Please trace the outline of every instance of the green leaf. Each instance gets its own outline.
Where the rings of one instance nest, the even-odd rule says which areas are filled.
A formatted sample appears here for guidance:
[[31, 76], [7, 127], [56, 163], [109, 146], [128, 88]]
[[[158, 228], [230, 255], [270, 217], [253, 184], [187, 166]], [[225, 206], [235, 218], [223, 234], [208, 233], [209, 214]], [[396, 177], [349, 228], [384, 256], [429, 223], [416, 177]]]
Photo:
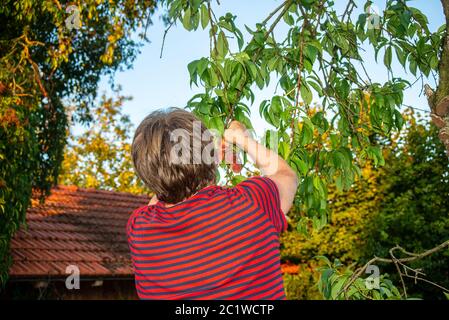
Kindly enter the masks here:
[[439, 64], [439, 60], [437, 56], [438, 55], [432, 55], [429, 60], [429, 64], [430, 66], [433, 70], [437, 70]]
[[277, 116], [272, 112], [266, 112], [265, 116], [267, 117], [265, 119], [272, 125], [277, 128], [279, 127], [280, 123], [280, 118]]
[[201, 25], [203, 29], [205, 29], [209, 23], [209, 19], [210, 19], [208, 10], [205, 4], [203, 3], [201, 7]]
[[269, 104], [269, 100], [263, 100], [260, 105], [259, 108], [259, 113], [260, 117], [264, 118], [264, 115], [266, 111], [267, 107]]
[[191, 11], [190, 7], [185, 11], [184, 16], [182, 22], [183, 25], [185, 29], [190, 30], [188, 31], [192, 30], [191, 21]]
[[288, 11], [283, 15], [284, 22], [285, 21], [289, 26], [293, 26], [294, 24], [294, 18], [290, 15]]
[[417, 68], [417, 63], [415, 59], [410, 57], [410, 61], [409, 68], [412, 74], [416, 76]]
[[248, 178], [242, 175], [234, 175], [232, 179], [233, 184], [235, 185], [247, 179]]
[[394, 112], [395, 118], [395, 125], [398, 130], [401, 130], [404, 123], [404, 120], [402, 114], [396, 108]]
[[219, 81], [218, 75], [217, 74], [213, 68], [209, 68], [211, 69], [208, 69], [209, 75], [209, 86], [212, 87], [216, 87], [218, 85]]
[[395, 46], [395, 50], [397, 58], [400, 63], [403, 67], [405, 67], [406, 59], [407, 57], [403, 50], [399, 47]]
[[310, 143], [313, 139], [313, 125], [311, 126], [308, 122], [304, 122], [303, 125], [300, 135], [300, 145], [303, 146], [304, 146]]
[[197, 66], [197, 72], [199, 76], [201, 76], [207, 68], [209, 63], [209, 61], [205, 58], [203, 58], [199, 60]]
[[312, 64], [314, 63], [318, 54], [318, 50], [315, 46], [308, 44], [306, 47], [305, 52], [305, 56], [309, 59]]
[[317, 255], [319, 256], [314, 256], [314, 258], [322, 261], [326, 263], [325, 264], [331, 268], [332, 267], [332, 263], [331, 262], [327, 257], [322, 255]]
[[377, 165], [383, 166], [385, 163], [384, 158], [382, 154], [382, 152], [379, 146], [371, 146], [367, 148], [367, 153], [370, 158], [373, 159], [375, 166], [379, 166]]
[[291, 149], [290, 146], [290, 144], [284, 141], [281, 141], [279, 144], [279, 154], [285, 159], [287, 159], [289, 157]]
[[330, 268], [328, 268], [323, 271], [322, 271], [319, 283], [320, 284], [319, 288], [325, 299], [330, 299], [331, 297], [331, 278], [334, 274], [335, 272], [336, 271]]
[[336, 43], [341, 49], [343, 54], [346, 54], [349, 48], [349, 45], [347, 41], [344, 37], [339, 34], [336, 34], [334, 39]]
[[339, 138], [337, 134], [330, 133], [330, 137], [332, 148], [336, 149], [338, 145], [339, 141]]
[[276, 56], [274, 56], [268, 61], [267, 66], [270, 71], [272, 71], [276, 69], [276, 65], [278, 60], [278, 57]]
[[276, 115], [278, 115], [283, 111], [281, 101], [279, 96], [274, 96], [271, 101], [271, 106], [270, 110]]
[[331, 298], [334, 300], [344, 295], [342, 293], [341, 296], [338, 296], [338, 295], [346, 282], [349, 276], [345, 275], [339, 277], [335, 284], [332, 285], [331, 294]]
[[362, 14], [360, 14], [356, 23], [356, 26], [362, 36], [363, 34], [364, 28], [366, 24], [367, 19], [367, 15], [364, 13]]
[[413, 7], [408, 8], [412, 11], [412, 13], [413, 17], [427, 33], [429, 32], [428, 25], [428, 20], [426, 16], [418, 9]]
[[305, 176], [307, 175], [308, 169], [308, 164], [304, 161], [301, 159], [296, 159], [293, 161], [296, 166], [299, 170], [302, 175]]
[[219, 133], [222, 134], [223, 134], [224, 130], [224, 125], [223, 121], [221, 117], [215, 117], [211, 118], [210, 124], [212, 128], [218, 130]]
[[199, 60], [195, 60], [191, 62], [188, 65], [188, 70], [191, 78], [192, 76], [193, 78], [193, 75], [196, 71], [197, 65]]
[[316, 0], [301, 0], [300, 2], [304, 5], [305, 5], [309, 6], [313, 4]]
[[389, 69], [391, 69], [392, 55], [392, 50], [391, 46], [388, 46], [385, 52], [384, 58], [384, 62], [385, 66]]
[[305, 104], [310, 104], [312, 101], [313, 96], [312, 93], [309, 88], [305, 83], [302, 83], [300, 90], [301, 96], [304, 101]]
[[192, 13], [193, 24], [192, 27], [193, 30], [197, 30], [199, 25], [200, 17], [199, 11]]
[[217, 41], [217, 49], [219, 57], [224, 58], [226, 55], [228, 51], [228, 42], [225, 35], [223, 31], [220, 31]]
[[188, 67], [188, 69], [190, 77], [190, 81], [196, 84], [197, 86], [197, 66], [199, 61], [197, 60], [190, 62], [187, 67]]

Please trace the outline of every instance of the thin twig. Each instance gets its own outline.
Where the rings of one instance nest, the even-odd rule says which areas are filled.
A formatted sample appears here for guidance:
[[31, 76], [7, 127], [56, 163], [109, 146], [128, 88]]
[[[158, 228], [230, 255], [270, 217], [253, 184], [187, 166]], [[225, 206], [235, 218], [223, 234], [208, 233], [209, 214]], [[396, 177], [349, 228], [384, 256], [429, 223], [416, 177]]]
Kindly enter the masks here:
[[[337, 295], [337, 297], [341, 295], [341, 293], [346, 293], [350, 287], [355, 281], [355, 280], [361, 276], [363, 272], [367, 269], [368, 266], [374, 264], [375, 262], [386, 263], [399, 263], [403, 264], [403, 263], [415, 261], [421, 259], [441, 250], [449, 246], [449, 240], [448, 240], [433, 248], [423, 252], [419, 254], [414, 254], [416, 253], [411, 254], [406, 251], [401, 246], [397, 246], [392, 249], [396, 250], [400, 250], [405, 253], [409, 255], [409, 257], [403, 258], [396, 258], [395, 260], [386, 258], [375, 257], [370, 260], [363, 266], [353, 273], [349, 279], [349, 280], [340, 291]], [[405, 275], [409, 278], [411, 276]], [[419, 278], [421, 281], [425, 281]], [[424, 282], [429, 282], [428, 280]], [[445, 289], [446, 290], [449, 292], [449, 290]]]
[[405, 104], [402, 104], [404, 107], [416, 110], [427, 113], [431, 113], [431, 111], [415, 107]]
[[265, 25], [277, 12], [285, 6], [288, 1], [285, 1], [272, 11], [262, 22], [263, 25]]
[[[279, 22], [283, 16], [289, 9], [290, 6], [292, 2], [292, 0], [288, 0], [283, 3], [284, 7], [280, 14], [277, 17], [270, 27], [269, 29], [265, 34], [263, 42], [265, 42], [273, 31], [276, 26]], [[257, 60], [259, 56], [262, 51], [263, 47], [259, 48], [255, 55], [253, 57], [252, 61], [254, 62]]]
[[169, 25], [165, 30], [163, 36], [163, 37], [160, 53], [160, 59], [161, 59], [163, 55], [163, 51], [165, 43], [165, 40], [168, 32], [174, 23], [176, 21], [172, 21]]
[[416, 280], [422, 281], [426, 283], [430, 284], [444, 291], [449, 293], [449, 289], [442, 286], [436, 283], [431, 281], [424, 278], [417, 277], [404, 274], [405, 277], [412, 278]]
[[406, 300], [408, 298], [407, 293], [406, 286], [404, 280], [402, 276], [402, 273], [399, 267], [399, 263], [397, 258], [395, 257], [393, 251], [398, 248], [400, 247], [398, 246], [395, 247], [390, 249], [389, 252], [393, 262], [396, 268], [399, 275], [403, 291]]

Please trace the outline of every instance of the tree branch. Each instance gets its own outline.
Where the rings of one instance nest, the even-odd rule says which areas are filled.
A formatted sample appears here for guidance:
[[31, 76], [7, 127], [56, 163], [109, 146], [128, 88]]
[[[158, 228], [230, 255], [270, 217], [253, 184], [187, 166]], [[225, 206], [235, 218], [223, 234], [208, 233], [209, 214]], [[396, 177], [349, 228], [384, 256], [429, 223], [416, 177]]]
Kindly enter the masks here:
[[[402, 276], [411, 277], [417, 280], [423, 281], [422, 278], [418, 278], [417, 276], [412, 276], [402, 273], [397, 265], [418, 260], [428, 256], [445, 248], [449, 246], [449, 240], [448, 240], [433, 248], [418, 254], [414, 253], [410, 253], [403, 248], [399, 246], [393, 247], [390, 251], [391, 259], [385, 258], [375, 257], [370, 260], [363, 266], [353, 273], [347, 282], [337, 295], [338, 298], [342, 293], [346, 293], [352, 284], [364, 273], [368, 266], [373, 264], [377, 262], [386, 263], [394, 263], [396, 266], [401, 279], [405, 296], [407, 296], [405, 289], [405, 285], [403, 281]], [[399, 250], [410, 257], [404, 258], [396, 258], [393, 253], [395, 250]], [[439, 285], [435, 284], [428, 280], [424, 281], [433, 284], [445, 291], [449, 292], [449, 290]]]

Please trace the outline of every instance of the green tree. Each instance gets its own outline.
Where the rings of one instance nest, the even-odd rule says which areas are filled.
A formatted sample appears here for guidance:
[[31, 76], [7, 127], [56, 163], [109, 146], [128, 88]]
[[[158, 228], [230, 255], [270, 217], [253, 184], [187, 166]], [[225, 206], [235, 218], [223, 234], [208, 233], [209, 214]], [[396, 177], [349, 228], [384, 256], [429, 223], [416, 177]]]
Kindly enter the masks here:
[[[388, 1], [378, 20], [368, 11], [373, 1], [363, 1], [362, 11], [355, 15], [356, 2], [349, 0], [342, 11], [337, 12], [334, 0], [285, 0], [255, 26], [245, 26], [249, 39], [236, 24], [236, 14], [230, 13], [220, 16], [215, 15], [213, 0], [165, 0], [160, 2], [167, 11], [167, 20], [170, 25], [179, 22], [186, 30], [208, 29], [210, 36], [210, 55], [191, 62], [188, 67], [192, 83], [202, 88], [204, 92], [194, 96], [186, 105], [211, 127], [221, 131], [231, 119], [238, 119], [249, 126], [256, 87], [264, 88], [274, 79], [282, 92], [261, 103], [258, 112], [274, 129], [266, 133], [272, 136], [276, 130], [278, 139], [271, 147], [278, 147], [279, 152], [298, 172], [300, 179], [295, 211], [299, 216], [298, 229], [304, 232], [312, 226], [320, 229], [328, 219], [328, 185], [335, 184], [340, 191], [349, 189], [360, 172], [360, 164], [369, 158], [376, 166], [385, 163], [378, 141], [401, 128], [403, 121], [400, 110], [402, 106], [404, 90], [413, 85], [405, 79], [397, 77], [392, 67], [393, 55], [412, 75], [425, 78], [432, 74], [443, 74], [448, 50], [445, 40], [447, 32], [445, 24], [435, 31], [429, 29], [427, 17], [418, 9], [410, 6], [407, 1]], [[382, 60], [389, 79], [382, 83], [373, 82], [365, 70], [364, 46], [372, 47], [375, 59]], [[439, 85], [434, 97], [437, 105], [448, 93], [444, 84], [445, 78], [441, 76]], [[289, 29], [284, 33], [276, 32], [276, 27], [282, 23]], [[317, 112], [310, 112], [314, 99], [319, 103]], [[448, 0], [441, 0], [446, 9]]]
[[78, 136], [71, 136], [64, 155], [59, 182], [68, 185], [75, 185], [80, 187], [110, 190], [140, 194], [148, 193], [140, 179], [138, 179], [133, 169], [131, 154], [130, 136], [132, 127], [128, 116], [123, 114], [121, 110], [124, 102], [131, 98], [121, 96], [118, 89], [114, 98], [107, 98], [104, 94], [98, 105], [91, 109], [93, 119], [88, 129]]
[[[137, 53], [144, 36], [140, 41], [130, 35], [140, 27], [144, 27], [150, 23], [150, 16], [154, 10], [155, 2], [150, 0], [126, 1], [110, 1], [88, 0], [70, 2], [55, 0], [5, 0], [0, 7], [0, 102], [0, 283], [5, 283], [10, 262], [9, 241], [13, 234], [25, 220], [25, 212], [30, 203], [31, 190], [35, 188], [45, 195], [56, 181], [62, 160], [67, 128], [67, 118], [64, 105], [76, 105], [76, 111], [73, 117], [75, 121], [90, 121], [89, 111], [96, 94], [98, 81], [102, 75], [112, 75], [116, 71], [130, 66]], [[69, 5], [74, 5], [68, 13]]]

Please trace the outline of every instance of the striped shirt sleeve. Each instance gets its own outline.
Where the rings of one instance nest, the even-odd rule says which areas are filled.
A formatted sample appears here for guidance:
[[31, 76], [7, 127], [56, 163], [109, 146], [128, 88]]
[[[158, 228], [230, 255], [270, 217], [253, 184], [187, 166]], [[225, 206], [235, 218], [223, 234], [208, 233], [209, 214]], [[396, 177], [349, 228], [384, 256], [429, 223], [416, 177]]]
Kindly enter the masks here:
[[256, 176], [248, 179], [240, 183], [235, 187], [247, 196], [267, 214], [276, 231], [280, 233], [287, 230], [287, 223], [285, 215], [282, 211], [280, 204], [280, 197], [278, 188], [274, 181], [268, 177]]

